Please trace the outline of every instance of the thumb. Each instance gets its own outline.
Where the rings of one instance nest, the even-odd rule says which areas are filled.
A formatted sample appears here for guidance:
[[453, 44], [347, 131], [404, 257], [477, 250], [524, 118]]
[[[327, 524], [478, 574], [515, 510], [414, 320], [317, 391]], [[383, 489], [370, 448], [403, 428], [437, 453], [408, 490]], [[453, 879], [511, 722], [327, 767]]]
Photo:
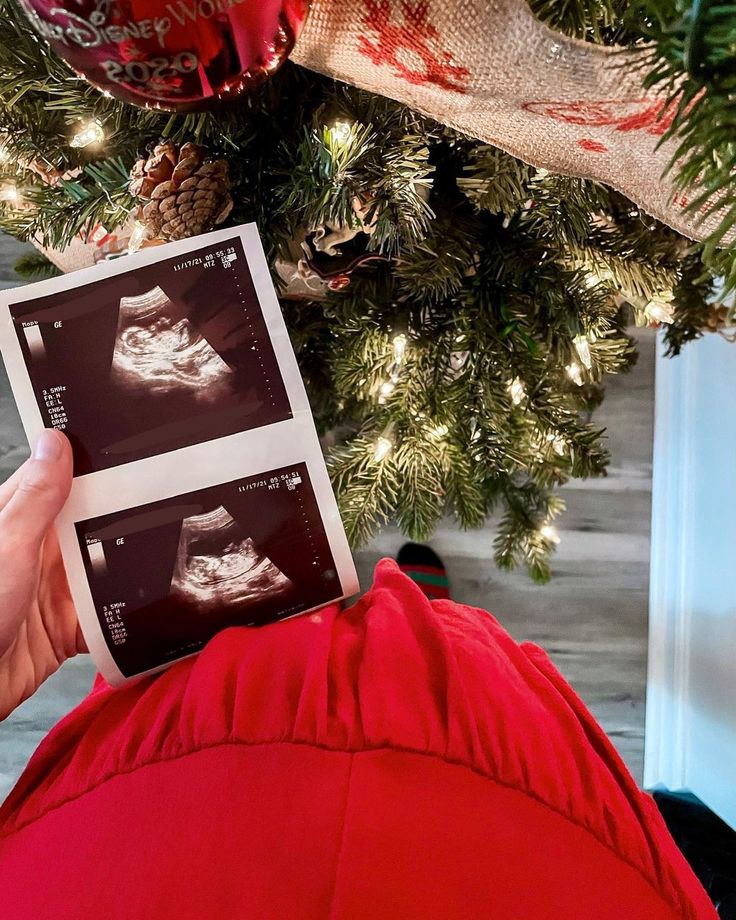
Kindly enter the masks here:
[[8, 538], [17, 549], [37, 547], [61, 509], [70, 491], [72, 480], [72, 456], [70, 444], [62, 433], [53, 429], [46, 429], [40, 435], [14, 493], [0, 514], [0, 526], [3, 538]]

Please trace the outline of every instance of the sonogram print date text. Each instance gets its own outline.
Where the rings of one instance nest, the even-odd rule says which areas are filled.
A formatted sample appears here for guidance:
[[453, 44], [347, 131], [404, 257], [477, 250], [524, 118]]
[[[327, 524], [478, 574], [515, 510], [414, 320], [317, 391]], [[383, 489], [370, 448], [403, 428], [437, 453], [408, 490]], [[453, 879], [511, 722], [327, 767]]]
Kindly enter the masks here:
[[177, 272], [196, 266], [203, 264], [203, 260], [200, 256], [195, 258], [191, 258], [173, 266], [173, 271]]
[[293, 491], [302, 481], [301, 475], [297, 471], [285, 473], [268, 479], [261, 479], [254, 482], [245, 483], [238, 486], [238, 491], [242, 493], [264, 488], [270, 491], [279, 489], [284, 485], [289, 491]]
[[234, 247], [228, 247], [207, 253], [202, 256], [193, 256], [173, 265], [173, 271], [178, 272], [195, 267], [200, 266], [206, 269], [213, 268], [219, 263], [224, 269], [229, 269], [237, 259], [237, 254]]

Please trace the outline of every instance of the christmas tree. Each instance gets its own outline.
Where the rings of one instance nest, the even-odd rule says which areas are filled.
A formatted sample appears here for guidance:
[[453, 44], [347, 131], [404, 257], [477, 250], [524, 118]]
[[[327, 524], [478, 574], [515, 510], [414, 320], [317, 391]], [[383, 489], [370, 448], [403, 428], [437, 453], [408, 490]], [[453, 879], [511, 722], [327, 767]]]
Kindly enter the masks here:
[[[3, 106], [0, 228], [21, 238], [59, 248], [101, 226], [109, 230], [138, 215], [137, 236], [172, 238], [208, 229], [215, 220], [258, 223], [282, 298], [282, 306], [327, 451], [329, 466], [349, 537], [358, 546], [391, 518], [413, 539], [427, 539], [444, 513], [452, 514], [462, 528], [479, 527], [493, 511], [499, 514], [494, 559], [504, 568], [524, 563], [537, 581], [549, 578], [549, 557], [558, 538], [552, 522], [565, 505], [556, 489], [571, 478], [604, 475], [607, 461], [603, 435], [588, 418], [602, 397], [605, 375], [625, 371], [635, 359], [628, 323], [664, 323], [671, 354], [705, 330], [726, 326], [729, 312], [714, 294], [716, 278], [735, 283], [733, 249], [721, 248], [736, 218], [733, 190], [734, 146], [723, 124], [733, 124], [736, 6], [698, 13], [698, 61], [692, 61], [692, 16], [686, 5], [656, 0], [632, 10], [616, 0], [584, 0], [563, 4], [534, 0], [532, 10], [553, 27], [593, 42], [642, 44], [642, 81], [666, 85], [673, 101], [668, 133], [683, 139], [678, 174], [684, 186], [700, 181], [693, 208], [718, 208], [719, 228], [703, 245], [693, 243], [647, 215], [617, 192], [595, 182], [547, 173], [392, 102], [288, 64], [259, 89], [220, 112], [173, 115], [142, 109], [108, 98], [77, 76], [37, 38], [9, 0], [1, 0], [0, 97]], [[170, 189], [175, 168], [210, 197], [196, 219]], [[29, 278], [45, 276], [54, 268], [40, 253], [18, 266]]]

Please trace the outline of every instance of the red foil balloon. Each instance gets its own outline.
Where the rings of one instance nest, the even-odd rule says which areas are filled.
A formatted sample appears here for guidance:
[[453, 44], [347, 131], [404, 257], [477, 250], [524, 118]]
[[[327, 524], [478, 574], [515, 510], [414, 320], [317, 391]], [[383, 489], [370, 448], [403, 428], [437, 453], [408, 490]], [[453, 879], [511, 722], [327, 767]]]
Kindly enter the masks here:
[[203, 110], [256, 87], [275, 71], [289, 55], [305, 19], [310, 0], [20, 0], [33, 25], [59, 56], [97, 87], [125, 101], [149, 107], [180, 111]]

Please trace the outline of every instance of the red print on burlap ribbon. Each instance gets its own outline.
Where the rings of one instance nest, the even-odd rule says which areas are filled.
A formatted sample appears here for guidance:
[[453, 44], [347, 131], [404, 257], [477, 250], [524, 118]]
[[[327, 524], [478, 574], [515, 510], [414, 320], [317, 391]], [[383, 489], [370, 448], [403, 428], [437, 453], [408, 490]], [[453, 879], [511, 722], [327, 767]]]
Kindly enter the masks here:
[[394, 22], [391, 0], [365, 0], [366, 11], [361, 23], [376, 36], [373, 40], [361, 35], [357, 49], [377, 66], [386, 65], [392, 68], [394, 75], [414, 85], [433, 84], [446, 90], [465, 94], [466, 89], [462, 82], [469, 74], [469, 70], [454, 63], [451, 55], [441, 47], [439, 31], [430, 23], [428, 3], [424, 0], [412, 4], [409, 0], [401, 0], [402, 22]]
[[[610, 127], [619, 132], [643, 131], [650, 135], [661, 137], [671, 125], [675, 112], [675, 106], [671, 103], [668, 109], [666, 102], [649, 98], [630, 100], [537, 101], [524, 103], [521, 107], [526, 111], [572, 125], [598, 127]], [[576, 141], [577, 146], [590, 152], [606, 152], [608, 147], [600, 141], [589, 138], [582, 138]]]

